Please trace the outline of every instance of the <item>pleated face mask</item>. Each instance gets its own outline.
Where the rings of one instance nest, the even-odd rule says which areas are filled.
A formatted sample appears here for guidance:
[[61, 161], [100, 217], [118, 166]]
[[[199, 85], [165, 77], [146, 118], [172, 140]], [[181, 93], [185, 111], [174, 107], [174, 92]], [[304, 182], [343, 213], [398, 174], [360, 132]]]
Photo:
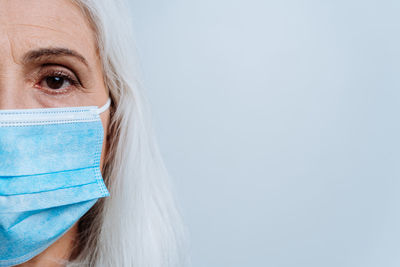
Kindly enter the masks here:
[[99, 114], [106, 110], [110, 104], [110, 98], [107, 102], [101, 109], [94, 106], [80, 107], [14, 110], [0, 110], [0, 266], [13, 266], [27, 261], [39, 254], [53, 243], [71, 228], [96, 202], [100, 198], [110, 196], [103, 180], [100, 168], [100, 159], [103, 141], [103, 127]]

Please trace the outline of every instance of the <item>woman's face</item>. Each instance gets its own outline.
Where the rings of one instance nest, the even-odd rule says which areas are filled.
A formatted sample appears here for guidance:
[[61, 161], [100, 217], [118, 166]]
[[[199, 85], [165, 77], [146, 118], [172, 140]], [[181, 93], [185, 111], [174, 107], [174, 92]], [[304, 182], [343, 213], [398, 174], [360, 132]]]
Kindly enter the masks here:
[[[105, 104], [108, 98], [108, 92], [104, 84], [100, 59], [97, 53], [94, 33], [88, 21], [78, 7], [68, 0], [0, 0], [0, 109], [18, 109], [64, 107], [81, 106], [101, 106]], [[48, 249], [53, 251], [52, 256], [63, 255], [69, 250], [61, 238]], [[104, 129], [108, 129], [109, 113], [107, 109], [101, 116]], [[103, 166], [106, 143], [104, 139], [101, 160]], [[77, 229], [72, 228], [70, 233]]]
[[[94, 33], [88, 21], [77, 6], [68, 0], [0, 0], [0, 109], [17, 109], [85, 106], [92, 105], [101, 106], [107, 102], [108, 93], [104, 84], [100, 59], [96, 50]], [[109, 118], [109, 112], [107, 111], [101, 114], [104, 129], [107, 129]], [[104, 156], [102, 152], [102, 165]]]

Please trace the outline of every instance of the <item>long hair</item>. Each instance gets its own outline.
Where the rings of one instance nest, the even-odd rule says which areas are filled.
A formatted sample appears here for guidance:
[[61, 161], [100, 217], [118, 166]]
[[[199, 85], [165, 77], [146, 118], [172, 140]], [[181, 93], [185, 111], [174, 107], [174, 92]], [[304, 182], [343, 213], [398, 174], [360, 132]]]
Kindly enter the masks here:
[[138, 72], [131, 16], [127, 4], [124, 0], [73, 0], [80, 8], [89, 21], [96, 36], [99, 56], [102, 61], [104, 81], [112, 100], [111, 116], [107, 139], [109, 145], [103, 171], [104, 180], [110, 193], [110, 197], [99, 199], [96, 203], [79, 221], [79, 247], [75, 250], [71, 259], [64, 264], [68, 267], [79, 266], [102, 267], [174, 267], [183, 266], [189, 262], [187, 250], [187, 230], [182, 221], [173, 192], [174, 188], [170, 186], [168, 174], [157, 146], [150, 120], [151, 116], [146, 99], [143, 95], [143, 87], [138, 76]]

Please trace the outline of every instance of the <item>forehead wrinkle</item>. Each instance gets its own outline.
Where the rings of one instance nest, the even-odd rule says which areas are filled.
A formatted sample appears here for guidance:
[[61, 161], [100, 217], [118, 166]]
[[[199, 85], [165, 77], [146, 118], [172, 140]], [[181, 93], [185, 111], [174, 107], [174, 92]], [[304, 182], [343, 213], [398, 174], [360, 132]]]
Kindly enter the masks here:
[[[34, 28], [40, 31], [41, 30], [47, 30], [60, 34], [60, 33], [68, 35], [75, 38], [73, 39], [76, 39], [76, 36], [70, 32], [61, 30], [62, 27], [54, 28], [47, 26], [35, 24], [14, 23], [11, 24], [9, 23], [8, 22], [7, 28], [11, 30], [13, 30], [19, 27], [19, 26], [31, 28]], [[87, 38], [83, 38], [82, 40], [86, 39]], [[84, 37], [83, 35], [82, 37]]]
[[32, 27], [36, 28], [49, 30], [59, 32], [61, 31], [58, 29], [54, 29], [50, 27], [46, 26], [30, 24], [16, 23], [11, 23], [13, 24], [8, 24], [9, 27], [18, 26]]

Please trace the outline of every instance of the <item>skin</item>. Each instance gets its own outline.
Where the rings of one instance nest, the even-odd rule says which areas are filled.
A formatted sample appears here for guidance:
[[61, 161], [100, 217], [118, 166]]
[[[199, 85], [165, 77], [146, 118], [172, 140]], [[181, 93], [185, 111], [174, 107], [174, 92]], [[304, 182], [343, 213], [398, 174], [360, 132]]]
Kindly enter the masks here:
[[[0, 0], [0, 109], [17, 109], [86, 106], [102, 106], [107, 102], [108, 92], [104, 83], [100, 59], [95, 46], [95, 37], [89, 23], [78, 7], [68, 0]], [[18, 266], [37, 266], [46, 267], [59, 266], [48, 258], [68, 259], [77, 240], [77, 222], [70, 230], [43, 252], [29, 261]], [[60, 53], [40, 57], [32, 52], [42, 49], [54, 49], [55, 47], [60, 51], [74, 51], [82, 56], [87, 64], [77, 57]], [[106, 137], [110, 116], [109, 109], [101, 115], [104, 131]], [[49, 87], [48, 79], [52, 80], [54, 77], [61, 78], [61, 88], [56, 89]], [[104, 138], [100, 167], [102, 168], [106, 152], [107, 143]], [[80, 83], [75, 84], [64, 77], [65, 73], [76, 80], [80, 79]]]

